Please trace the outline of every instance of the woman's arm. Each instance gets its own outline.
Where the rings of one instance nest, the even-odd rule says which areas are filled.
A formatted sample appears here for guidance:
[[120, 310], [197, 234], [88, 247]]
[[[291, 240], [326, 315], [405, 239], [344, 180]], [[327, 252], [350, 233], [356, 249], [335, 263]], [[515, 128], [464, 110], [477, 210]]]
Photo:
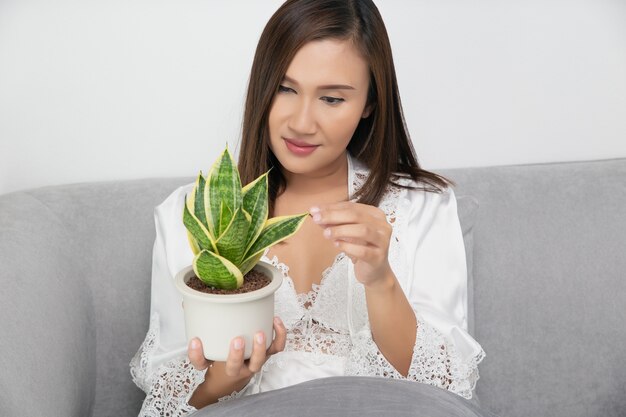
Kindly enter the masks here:
[[396, 370], [406, 377], [409, 371], [417, 332], [417, 323], [415, 314], [391, 269], [384, 279], [365, 285], [365, 291], [372, 338], [383, 355]]
[[[440, 194], [429, 193], [417, 190], [408, 193], [405, 206], [409, 211], [400, 213], [394, 224], [399, 232], [393, 240], [403, 247], [407, 257], [404, 265], [395, 265], [402, 274], [400, 283], [417, 322], [415, 330], [415, 343], [406, 379], [441, 387], [470, 399], [478, 376], [477, 366], [484, 356], [482, 349], [466, 331], [467, 275], [464, 244], [453, 191], [449, 189]], [[356, 333], [346, 369], [346, 375], [382, 376], [393, 378], [404, 378], [403, 371], [390, 361], [384, 347], [376, 338], [375, 319], [370, 316], [370, 324]], [[382, 322], [383, 330], [389, 327], [395, 329], [395, 324]], [[372, 308], [368, 298], [368, 310]]]

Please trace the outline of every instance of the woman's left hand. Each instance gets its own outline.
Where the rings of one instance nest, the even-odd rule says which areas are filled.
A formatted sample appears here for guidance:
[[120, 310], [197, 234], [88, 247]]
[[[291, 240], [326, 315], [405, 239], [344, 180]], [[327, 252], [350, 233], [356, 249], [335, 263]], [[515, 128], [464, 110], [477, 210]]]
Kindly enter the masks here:
[[339, 202], [311, 207], [310, 212], [314, 222], [324, 228], [324, 236], [329, 239], [352, 260], [355, 267], [355, 274], [357, 279], [366, 286], [373, 287], [386, 282], [395, 277], [388, 261], [388, 250], [393, 229], [382, 210], [373, 206], [352, 202]]

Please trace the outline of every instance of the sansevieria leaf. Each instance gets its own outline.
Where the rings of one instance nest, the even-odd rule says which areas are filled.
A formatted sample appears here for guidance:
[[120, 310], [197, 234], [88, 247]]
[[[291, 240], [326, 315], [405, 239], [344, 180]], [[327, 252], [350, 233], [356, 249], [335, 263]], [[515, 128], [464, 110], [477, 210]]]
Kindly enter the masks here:
[[268, 172], [261, 176], [244, 187], [242, 191], [243, 195], [243, 207], [246, 212], [250, 214], [252, 220], [247, 235], [246, 242], [254, 242], [261, 232], [268, 216]]
[[197, 241], [189, 231], [187, 231], [187, 235], [190, 246], [194, 255], [197, 255], [202, 250], [199, 246], [198, 242]]
[[245, 253], [245, 245], [241, 244], [243, 237], [247, 235], [248, 230], [250, 226], [250, 216], [240, 207], [233, 216], [230, 223], [224, 232], [216, 242], [216, 245], [220, 256], [227, 258], [236, 265], [240, 263]]
[[224, 201], [221, 202], [220, 218], [219, 229], [218, 227], [219, 233], [217, 234], [218, 240], [222, 235], [229, 225], [232, 219], [233, 215], [232, 210], [226, 205]]
[[[235, 163], [227, 147], [219, 159], [213, 165], [207, 179], [208, 190], [205, 190], [205, 202], [207, 197], [207, 192], [213, 221], [215, 229], [223, 232], [230, 221], [230, 217], [225, 220], [221, 216], [224, 212], [221, 205], [222, 201], [230, 210], [230, 216], [242, 205], [242, 189], [239, 174]], [[216, 233], [217, 238], [222, 233]], [[218, 220], [220, 223], [218, 227]]]
[[211, 287], [226, 289], [235, 289], [239, 287], [243, 284], [243, 275], [239, 269], [231, 262], [227, 259], [206, 250], [202, 250], [193, 260], [193, 268], [198, 278]]
[[206, 180], [202, 175], [202, 171], [200, 171], [199, 175], [196, 181], [196, 184], [194, 188], [193, 200], [194, 214], [201, 222], [207, 230], [209, 230], [207, 218], [204, 203], [205, 203], [204, 196], [205, 184]]
[[196, 240], [200, 249], [206, 249], [214, 251], [217, 251], [214, 240], [210, 232], [206, 229], [202, 223], [193, 213], [192, 207], [190, 207], [192, 200], [190, 196], [186, 196], [183, 211], [183, 222], [189, 232]]
[[260, 250], [254, 255], [249, 257], [245, 260], [239, 265], [239, 268], [244, 276], [257, 264], [263, 255], [264, 251], [265, 250]]
[[247, 251], [244, 259], [257, 254], [260, 251], [279, 242], [288, 238], [296, 232], [304, 221], [308, 213], [297, 215], [276, 217], [267, 220], [259, 236]]

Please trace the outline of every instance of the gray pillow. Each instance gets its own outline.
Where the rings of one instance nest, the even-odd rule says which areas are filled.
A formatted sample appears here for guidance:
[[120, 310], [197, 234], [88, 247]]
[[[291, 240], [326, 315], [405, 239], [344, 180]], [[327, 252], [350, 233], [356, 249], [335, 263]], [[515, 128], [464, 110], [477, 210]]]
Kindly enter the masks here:
[[266, 392], [216, 404], [204, 408], [193, 414], [198, 417], [213, 417], [228, 416], [317, 417], [323, 416], [332, 417], [363, 417], [372, 416], [401, 417], [405, 416], [436, 417], [495, 417], [491, 413], [481, 410], [479, 406], [449, 391], [425, 384], [409, 381], [375, 377], [331, 377], [313, 380], [285, 388]]

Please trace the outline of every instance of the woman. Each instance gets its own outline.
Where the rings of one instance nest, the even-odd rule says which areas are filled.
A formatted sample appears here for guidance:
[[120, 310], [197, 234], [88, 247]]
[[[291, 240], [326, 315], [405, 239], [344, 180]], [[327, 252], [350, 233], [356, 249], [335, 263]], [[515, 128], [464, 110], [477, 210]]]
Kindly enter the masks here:
[[148, 393], [141, 415], [180, 415], [226, 398], [271, 390], [326, 376], [345, 375], [371, 375], [412, 380], [438, 386], [470, 399], [478, 375], [477, 366], [485, 354], [467, 332], [467, 299], [465, 253], [453, 192], [447, 179], [420, 169], [403, 118], [389, 40], [382, 20], [372, 0], [289, 0], [273, 15], [262, 34], [255, 55], [247, 95], [238, 168], [244, 185], [274, 167], [269, 176], [271, 217], [309, 211], [311, 216], [296, 235], [266, 251], [263, 259], [281, 268], [286, 280], [276, 295], [275, 337], [266, 352], [263, 332], [256, 335], [251, 359], [243, 361], [243, 339], [233, 339], [227, 362], [208, 363], [204, 358], [200, 341], [194, 338], [186, 347], [180, 299], [173, 285], [174, 274], [192, 261], [181, 219], [184, 196], [194, 184], [179, 188], [155, 210], [157, 237], [154, 255], [151, 323], [147, 338], [131, 364], [134, 381]]

